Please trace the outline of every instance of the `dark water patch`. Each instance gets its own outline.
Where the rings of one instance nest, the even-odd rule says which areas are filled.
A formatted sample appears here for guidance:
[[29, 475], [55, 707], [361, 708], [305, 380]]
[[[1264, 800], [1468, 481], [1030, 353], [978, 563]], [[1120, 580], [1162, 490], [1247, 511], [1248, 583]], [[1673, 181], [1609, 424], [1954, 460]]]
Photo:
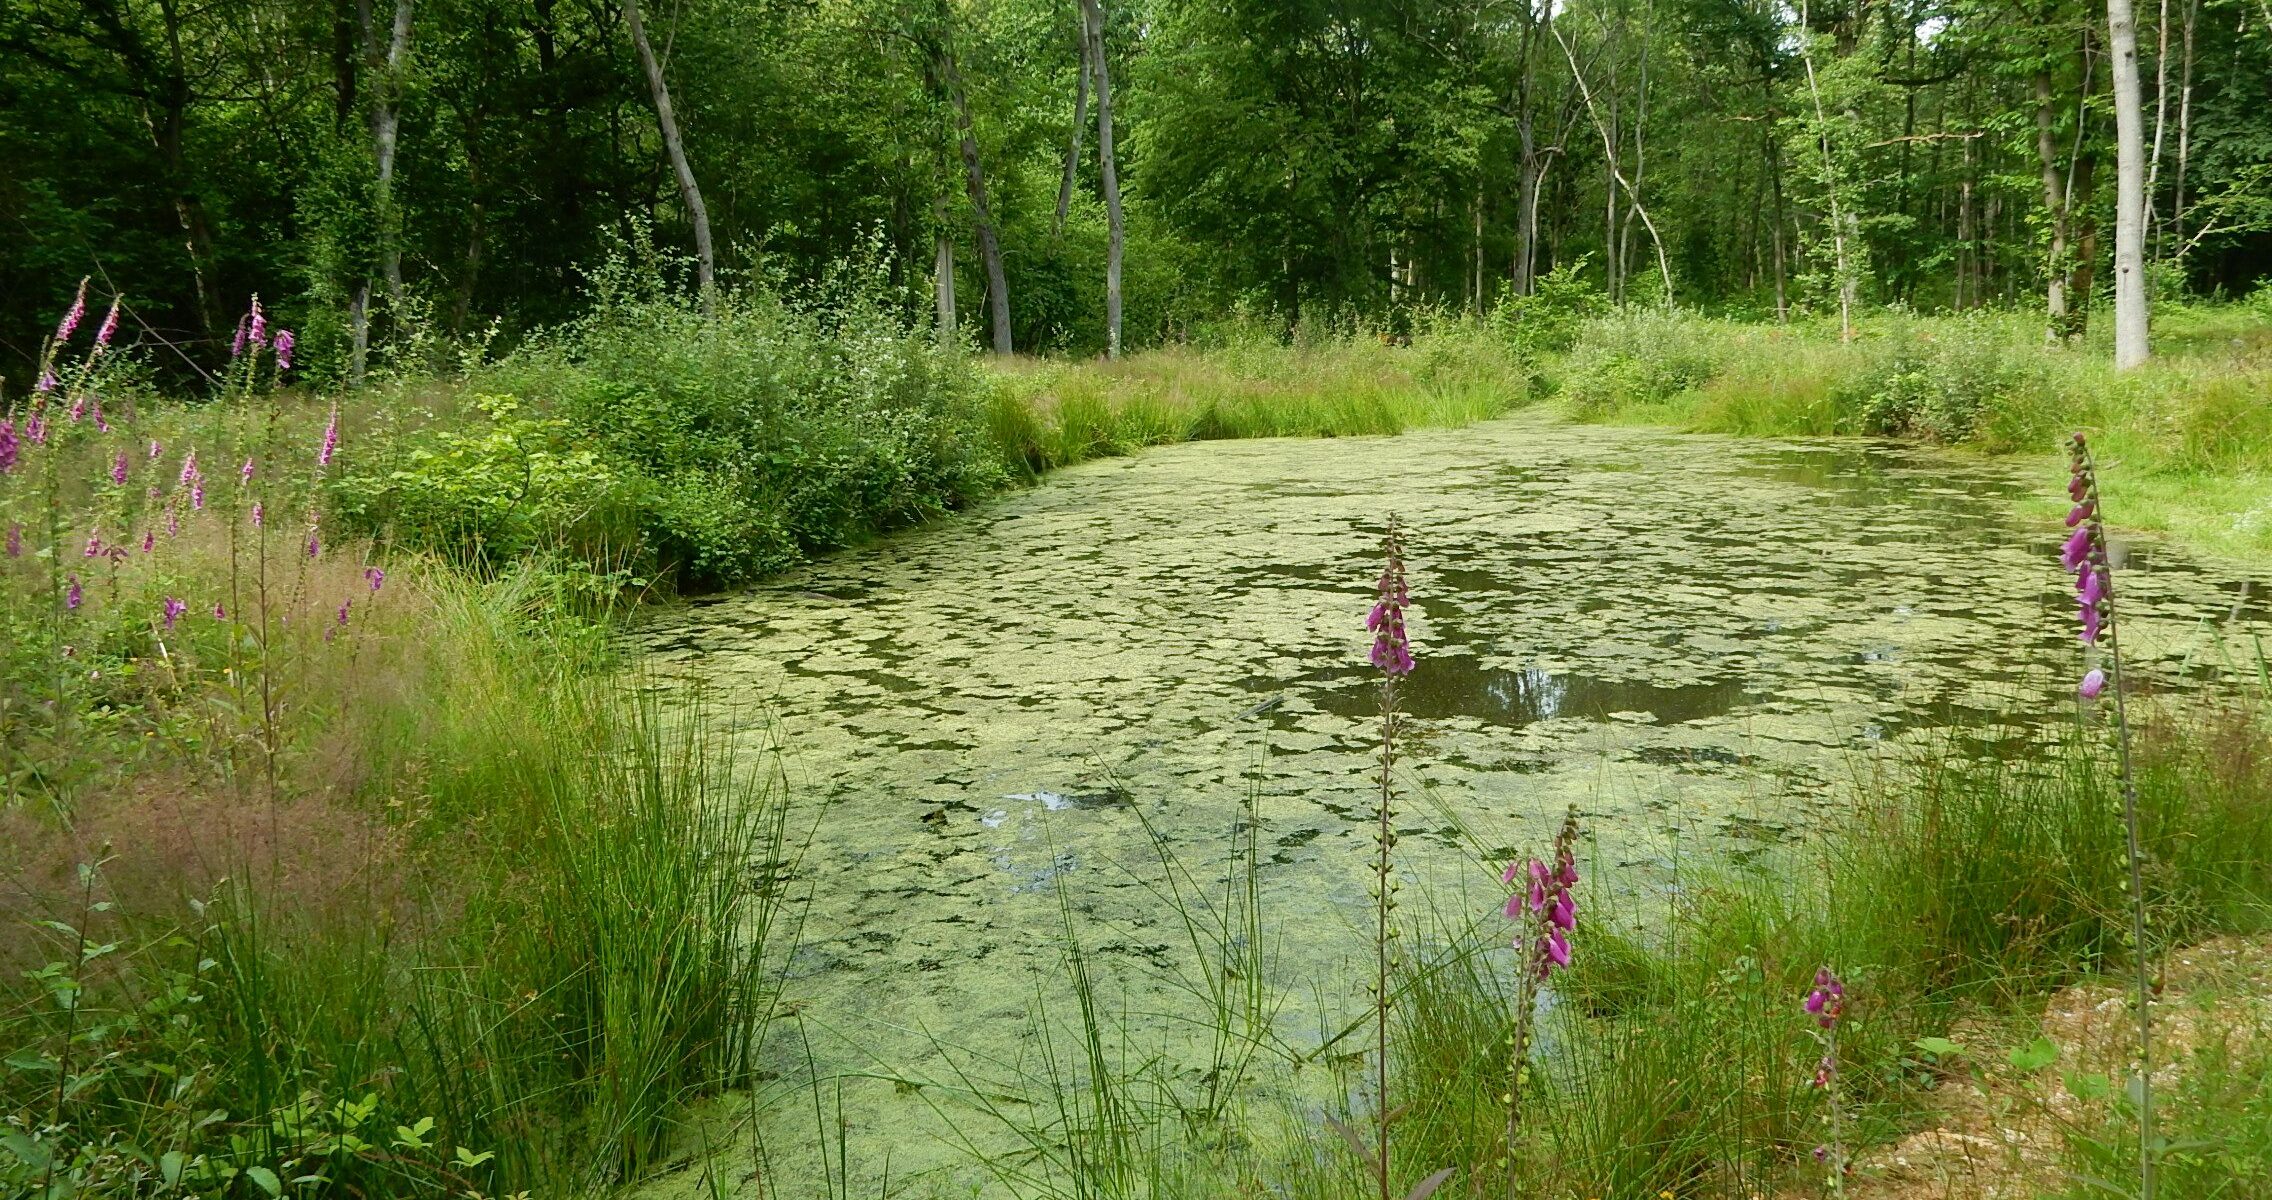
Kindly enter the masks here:
[[1641, 747], [1630, 756], [1633, 760], [1656, 766], [1680, 768], [1707, 767], [1750, 766], [1756, 762], [1755, 757], [1716, 746], [1685, 747], [1679, 746]]
[[[1518, 727], [1560, 717], [1603, 720], [1620, 713], [1645, 713], [1657, 724], [1675, 724], [1722, 715], [1753, 699], [1740, 681], [1668, 685], [1530, 668], [1512, 669], [1489, 667], [1470, 654], [1427, 655], [1399, 685], [1399, 705], [1408, 716], [1433, 720], [1472, 717], [1491, 723]], [[1314, 670], [1289, 680], [1246, 680], [1248, 690], [1279, 689], [1310, 700], [1319, 709], [1345, 718], [1360, 719], [1378, 715], [1378, 674], [1357, 668], [1341, 667]], [[1280, 720], [1291, 720], [1280, 708]]]

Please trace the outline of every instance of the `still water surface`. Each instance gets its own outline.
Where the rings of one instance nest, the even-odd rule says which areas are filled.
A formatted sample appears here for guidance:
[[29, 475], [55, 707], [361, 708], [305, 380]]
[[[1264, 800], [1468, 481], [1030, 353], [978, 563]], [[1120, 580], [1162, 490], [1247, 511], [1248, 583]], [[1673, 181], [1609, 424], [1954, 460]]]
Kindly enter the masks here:
[[[2079, 656], [2053, 521], [2015, 511], [2017, 497], [2058, 491], [2058, 469], [1856, 443], [1768, 443], [1518, 419], [1383, 439], [1245, 441], [1177, 446], [1071, 469], [968, 515], [836, 557], [773, 584], [666, 613], [641, 635], [659, 672], [700, 681], [754, 747], [777, 738], [810, 841], [800, 875], [812, 898], [787, 985], [822, 1068], [951, 1081], [950, 1060], [1031, 1058], [1028, 1008], [1060, 1001], [1060, 884], [1114, 995], [1142, 1028], [1179, 1003], [1158, 977], [1178, 963], [1182, 935], [1151, 889], [1160, 877], [1146, 822], [1197, 876], [1219, 878], [1245, 806], [1256, 811], [1268, 927], [1288, 1003], [1283, 1033], [1301, 1042], [1358, 986], [1377, 699], [1363, 628], [1386, 513], [1406, 528], [1419, 664], [1405, 691], [1414, 734], [1402, 778], [1401, 859], [1415, 890], [1454, 910], [1491, 904], [1489, 872], [1452, 827], [1457, 819], [1488, 849], [1537, 845], [1576, 803], [1609, 879], [1637, 896], [1663, 884], [1683, 854], [1750, 854], [1798, 835], [1878, 753], [1940, 733], [1971, 730], [1988, 752], [2012, 750], [2013, 735], [1978, 735], [1985, 714], [2016, 711], [2033, 723], [2072, 721]], [[2267, 615], [2243, 580], [2142, 544], [2124, 550], [2124, 643], [2142, 687], [2172, 688], [2221, 670], [2219, 646], [2244, 647]], [[956, 1162], [937, 1111], [964, 1112], [952, 1091], [860, 1078], [843, 1088], [853, 1173], [872, 1195], [888, 1155], [894, 1180]], [[787, 1180], [820, 1169], [809, 1148], [775, 1144]]]

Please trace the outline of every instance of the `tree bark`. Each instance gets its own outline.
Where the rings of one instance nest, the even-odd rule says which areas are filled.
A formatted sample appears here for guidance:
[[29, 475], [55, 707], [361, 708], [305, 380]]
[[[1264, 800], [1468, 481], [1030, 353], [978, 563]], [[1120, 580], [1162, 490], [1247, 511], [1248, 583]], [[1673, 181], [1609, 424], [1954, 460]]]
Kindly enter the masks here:
[[2050, 72], [2046, 69], [2036, 71], [2033, 83], [2036, 108], [2037, 149], [2046, 210], [2050, 226], [2050, 240], [2046, 261], [2046, 286], [2047, 340], [2056, 340], [2065, 334], [2068, 321], [2068, 303], [2066, 294], [2068, 225], [2064, 183], [2061, 176], [2054, 133], [2053, 87]]
[[715, 311], [715, 264], [711, 232], [706, 207], [687, 156], [661, 65], [644, 31], [637, 0], [622, 0], [622, 9], [633, 44], [647, 80], [666, 151], [692, 225], [697, 254], [697, 282], [705, 312]]
[[973, 211], [981, 256], [988, 283], [988, 297], [993, 353], [1006, 356], [1013, 352], [1008, 299], [1000, 246], [987, 198], [986, 182], [964, 84], [943, 28], [933, 46], [939, 76], [944, 82], [955, 114], [960, 154], [965, 170], [966, 189]]
[[1124, 245], [1124, 217], [1118, 180], [1112, 110], [1112, 95], [1105, 41], [1105, 23], [1101, 0], [1081, 0], [1097, 100], [1098, 146], [1109, 228], [1106, 295], [1106, 316], [1108, 332], [1108, 358], [1119, 359], [1122, 348], [1122, 280]]
[[1674, 304], [1674, 286], [1663, 244], [1653, 223], [1637, 192], [1626, 181], [1616, 161], [1611, 133], [1598, 116], [1589, 87], [1568, 40], [1563, 37], [1559, 29], [1554, 29], [1554, 35], [1560, 44], [1571, 67], [1573, 79], [1579, 88], [1589, 114], [1593, 114], [1597, 130], [1602, 136], [1611, 179], [1625, 190], [1632, 203], [1633, 211], [1640, 217], [1655, 250], [1664, 286], [1664, 305], [1671, 308]]
[[2185, 205], [2190, 143], [2190, 115], [2192, 104], [2195, 36], [2200, 0], [2189, 0], [2182, 36], [2182, 58], [2176, 171], [2172, 211], [2173, 232], [2181, 264], [2185, 249]]
[[946, 199], [942, 196], [934, 200], [934, 266], [935, 330], [940, 349], [952, 349], [958, 338], [954, 269], [953, 241], [949, 229]]
[[1087, 105], [1091, 72], [1091, 51], [1086, 14], [1084, 10], [1079, 45], [1080, 66], [1077, 72], [1076, 101], [1063, 168], [1052, 230], [1053, 237], [1061, 236], [1068, 216], [1071, 197], [1075, 186], [1083, 134], [1087, 121]]
[[2127, 370], [2145, 362], [2149, 354], [2148, 333], [2149, 308], [2143, 265], [2143, 223], [2145, 215], [2145, 148], [2133, 0], [2108, 0], [2108, 28], [2113, 65], [2113, 88], [2117, 133], [2116, 242], [2114, 256], [2115, 286], [2115, 366]]
[[412, 0], [396, 0], [387, 41], [382, 51], [369, 0], [358, 0], [358, 14], [375, 77], [370, 121], [376, 172], [374, 203], [377, 219], [381, 273], [387, 285], [389, 310], [398, 321], [402, 305], [400, 222], [392, 191], [400, 118], [398, 107], [399, 77], [411, 30]]

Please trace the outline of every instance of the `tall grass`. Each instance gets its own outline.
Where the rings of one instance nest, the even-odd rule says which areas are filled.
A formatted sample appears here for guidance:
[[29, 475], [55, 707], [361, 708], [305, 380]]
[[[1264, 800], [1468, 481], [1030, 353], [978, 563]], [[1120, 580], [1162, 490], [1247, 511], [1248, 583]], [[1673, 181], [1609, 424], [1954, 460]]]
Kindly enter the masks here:
[[[2049, 992], [2127, 963], [2129, 915], [2116, 787], [2099, 730], [2076, 726], [2017, 758], [1981, 758], [1957, 741], [1890, 752], [1855, 779], [1850, 800], [1811, 844], [1742, 865], [1685, 863], [1669, 889], [1635, 893], [1594, 865], [1571, 969], [1554, 977], [1523, 1098], [1525, 1144], [1515, 1157], [1517, 1194], [1564, 1198], [1804, 1194], [1822, 1178], [1813, 1150], [1828, 1141], [1823, 1094], [1811, 1085], [1822, 1050], [1801, 1004], [1821, 963], [1837, 964], [1850, 1004], [1838, 1031], [1847, 1147], [1884, 1145], [1927, 1118], [1948, 1075], [1930, 1049], [1959, 1026], [1991, 1030], [2025, 1026]], [[1032, 1071], [1021, 1082], [1045, 1112], [1115, 1113], [1115, 1137], [1081, 1140], [1034, 1131], [1019, 1171], [1002, 1177], [1019, 1195], [1195, 1197], [1250, 1194], [1341, 1200], [1378, 1194], [1375, 1171], [1307, 1109], [1268, 1097], [1321, 1094], [1295, 1082], [1345, 1051], [1341, 1038], [1292, 1047], [1227, 1019], [1228, 1007], [1200, 1001], [1181, 1016], [1256, 1043], [1241, 1075], [1240, 1100], [1201, 1122], [1167, 1099], [1191, 1087], [1173, 1043], [1117, 1023], [1082, 965], [1082, 937], [1068, 928], [1064, 948], [1082, 1003], [1055, 1027], [1066, 1045], [1118, 1049], [1085, 1071]], [[1520, 985], [1497, 912], [1464, 912], [1438, 896], [1399, 936], [1413, 948], [1394, 995], [1389, 1053], [1409, 1104], [1393, 1125], [1398, 1161], [1459, 1168], [1442, 1194], [1482, 1198], [1506, 1193], [1506, 1049], [1515, 1032]], [[2272, 737], [2254, 709], [2206, 702], [2148, 713], [2136, 763], [2151, 912], [2163, 939], [2272, 928]], [[2177, 1104], [2178, 1119], [2246, 1146], [2262, 1125], [2239, 1084], [2253, 1059], [2187, 1086], [2229, 1098], [2216, 1116]], [[1369, 1037], [1371, 998], [1354, 978], [1343, 983], [1351, 1029]], [[1336, 1067], [1324, 1111], [1356, 1103], [1356, 1081]], [[1241, 895], [1254, 877], [1250, 859], [1222, 863], [1224, 886]], [[2234, 1174], [2173, 1160], [2168, 1183]], [[2089, 1144], [2127, 1171], [2120, 1138]], [[993, 1102], [994, 1118], [1017, 1124], [1021, 1107]], [[1113, 1103], [1075, 1099], [1075, 1087], [1119, 1095]], [[1166, 855], [1162, 870], [1175, 879], [1193, 870]], [[1191, 893], [1161, 886], [1159, 896], [1182, 907]], [[1200, 939], [1186, 973], [1215, 953]]]

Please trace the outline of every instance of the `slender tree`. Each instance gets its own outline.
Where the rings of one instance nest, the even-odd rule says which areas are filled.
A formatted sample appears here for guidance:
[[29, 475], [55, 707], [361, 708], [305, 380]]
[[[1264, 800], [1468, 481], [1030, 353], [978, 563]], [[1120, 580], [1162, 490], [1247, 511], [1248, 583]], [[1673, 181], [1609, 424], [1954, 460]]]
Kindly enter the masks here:
[[715, 309], [715, 261], [708, 212], [686, 153], [662, 67], [645, 32], [637, 0], [622, 0], [622, 13], [651, 93], [652, 104], [676, 181], [693, 230], [697, 256], [697, 282], [705, 312]]
[[2130, 370], [2148, 359], [2148, 301], [2143, 266], [2146, 160], [2133, 0], [2108, 0], [2108, 34], [2113, 63], [2113, 92], [2116, 122], [2117, 158], [2115, 276], [2115, 366]]
[[1122, 276], [1125, 233], [1114, 140], [1111, 87], [1106, 52], [1104, 15], [1101, 0], [1081, 0], [1085, 21], [1087, 55], [1096, 85], [1100, 168], [1109, 228], [1106, 291], [1107, 353], [1112, 359], [1120, 357], [1122, 341]]

